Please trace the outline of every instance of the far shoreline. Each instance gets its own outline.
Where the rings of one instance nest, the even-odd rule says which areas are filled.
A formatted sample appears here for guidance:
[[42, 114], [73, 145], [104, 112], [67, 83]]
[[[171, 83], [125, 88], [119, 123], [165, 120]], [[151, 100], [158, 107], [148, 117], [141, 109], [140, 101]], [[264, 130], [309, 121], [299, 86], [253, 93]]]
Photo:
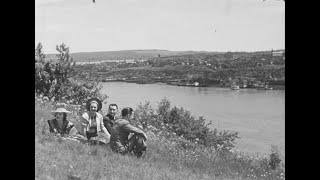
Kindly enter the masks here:
[[[120, 80], [109, 80], [105, 81], [100, 81], [100, 83], [117, 82], [134, 83], [139, 85], [148, 84], [161, 84], [171, 86], [189, 87], [194, 88], [211, 88], [209, 87], [221, 88], [230, 89], [230, 87], [221, 86], [218, 84], [213, 84], [205, 86], [200, 86], [182, 85], [178, 85], [170, 84], [166, 82], [152, 82], [138, 83], [138, 81], [134, 81]], [[282, 90], [285, 91], [285, 86], [272, 86], [273, 89], [270, 90]], [[249, 87], [251, 88], [241, 88], [238, 90], [245, 89], [253, 89], [261, 91], [271, 91], [269, 90], [263, 89], [253, 88]]]

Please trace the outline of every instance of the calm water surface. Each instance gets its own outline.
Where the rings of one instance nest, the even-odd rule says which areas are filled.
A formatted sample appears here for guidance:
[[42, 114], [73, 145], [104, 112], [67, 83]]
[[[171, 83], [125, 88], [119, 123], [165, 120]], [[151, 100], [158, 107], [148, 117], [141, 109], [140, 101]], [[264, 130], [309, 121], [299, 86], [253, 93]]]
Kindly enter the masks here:
[[[276, 145], [284, 157], [285, 143], [285, 90], [269, 90], [269, 91], [250, 89], [241, 89], [237, 91], [226, 88], [210, 87], [193, 87], [171, 86], [159, 83], [155, 84], [140, 84], [120, 82], [105, 82], [101, 91], [109, 96], [107, 104], [114, 103], [118, 104], [120, 109], [127, 106], [135, 108], [141, 102], [149, 101], [155, 107], [162, 98], [167, 97], [171, 102], [172, 106], [182, 107], [190, 111], [193, 116], [204, 116], [204, 118], [213, 122], [212, 128], [217, 128], [220, 130], [231, 130], [238, 131], [241, 138], [237, 140], [236, 147], [240, 150], [247, 152], [257, 152], [270, 154], [271, 145]], [[106, 111], [107, 106], [103, 106], [103, 111]]]

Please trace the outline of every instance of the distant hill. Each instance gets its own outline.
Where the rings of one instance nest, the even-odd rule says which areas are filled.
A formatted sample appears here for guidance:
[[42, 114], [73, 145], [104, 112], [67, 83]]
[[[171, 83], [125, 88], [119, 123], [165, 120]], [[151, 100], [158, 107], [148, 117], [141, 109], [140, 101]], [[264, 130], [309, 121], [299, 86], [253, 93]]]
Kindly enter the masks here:
[[[201, 51], [175, 51], [163, 50], [155, 49], [151, 49], [149, 50], [125, 50], [113, 51], [91, 52], [82, 52], [72, 53], [70, 54], [76, 62], [98, 61], [113, 60], [125, 60], [134, 59], [138, 60], [141, 59], [146, 59], [158, 57], [159, 54], [161, 58], [162, 57], [173, 56], [190, 55], [199, 54], [217, 55], [227, 53], [225, 52]], [[46, 54], [46, 58], [51, 59], [56, 59], [56, 55], [54, 54]], [[269, 51], [261, 51], [257, 52], [250, 52], [252, 53], [256, 53], [271, 52]], [[242, 53], [246, 54], [248, 52], [232, 52], [235, 53]]]
[[[149, 50], [127, 50], [113, 51], [91, 52], [84, 52], [70, 53], [70, 54], [76, 62], [93, 61], [114, 60], [135, 59], [139, 60], [140, 59], [147, 59], [157, 57], [160, 55], [160, 57], [168, 56], [185, 55], [191, 54], [206, 53], [212, 53], [214, 52], [200, 51], [176, 51], [162, 50], [153, 49]], [[56, 55], [54, 54], [46, 54], [46, 58], [51, 59], [56, 59]], [[219, 52], [216, 53], [220, 54]]]

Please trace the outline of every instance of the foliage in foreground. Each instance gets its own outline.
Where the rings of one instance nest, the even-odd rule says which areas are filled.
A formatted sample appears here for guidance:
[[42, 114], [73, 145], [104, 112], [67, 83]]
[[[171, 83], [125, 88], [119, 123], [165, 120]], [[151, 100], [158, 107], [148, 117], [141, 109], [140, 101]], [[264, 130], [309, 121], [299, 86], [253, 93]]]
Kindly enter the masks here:
[[[149, 123], [143, 127], [148, 137], [147, 145], [148, 145], [147, 151], [140, 160], [133, 156], [122, 156], [112, 153], [108, 146], [91, 146], [71, 141], [55, 140], [44, 128], [46, 125], [46, 120], [51, 118], [50, 112], [53, 107], [47, 104], [36, 102], [35, 121], [35, 175], [36, 179], [285, 179], [285, 173], [284, 162], [273, 168], [270, 162], [274, 161], [273, 157], [245, 154], [240, 152], [212, 146], [206, 146], [195, 141], [190, 141], [180, 136], [177, 136], [175, 132], [157, 128]], [[77, 112], [69, 117], [70, 121], [77, 123]], [[72, 110], [68, 104], [67, 110]], [[276, 149], [271, 153], [276, 155]], [[140, 119], [143, 117], [135, 117]]]
[[103, 101], [108, 97], [100, 93], [102, 85], [97, 82], [93, 82], [79, 81], [71, 78], [71, 76], [74, 71], [75, 63], [72, 58], [69, 54], [69, 48], [64, 43], [55, 47], [58, 52], [57, 57], [58, 58], [57, 62], [51, 60], [47, 60], [42, 50], [42, 45], [40, 42], [35, 49], [35, 91], [36, 95], [47, 97], [48, 100], [59, 101], [63, 100], [70, 101], [74, 104], [80, 104], [84, 101], [92, 97], [98, 97]]
[[235, 140], [239, 138], [238, 132], [230, 131], [222, 131], [220, 132], [216, 129], [212, 130], [209, 128], [210, 122], [206, 124], [206, 121], [202, 116], [197, 119], [188, 111], [183, 109], [182, 107], [180, 108], [175, 107], [171, 108], [171, 103], [166, 97], [159, 102], [158, 107], [155, 113], [149, 102], [139, 105], [135, 112], [135, 125], [141, 126], [145, 129], [149, 124], [159, 130], [154, 130], [154, 133], [162, 133], [166, 132], [171, 133], [178, 137], [182, 137], [190, 142], [199, 144], [203, 145], [207, 147], [213, 147], [216, 149], [219, 147], [225, 150], [229, 150], [233, 148], [235, 143]]

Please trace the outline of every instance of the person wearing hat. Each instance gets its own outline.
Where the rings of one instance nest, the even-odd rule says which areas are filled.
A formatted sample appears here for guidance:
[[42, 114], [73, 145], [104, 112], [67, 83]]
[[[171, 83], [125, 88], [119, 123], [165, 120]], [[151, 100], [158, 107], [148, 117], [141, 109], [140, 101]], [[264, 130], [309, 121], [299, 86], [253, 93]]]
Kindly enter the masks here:
[[97, 111], [100, 111], [102, 107], [102, 104], [100, 100], [96, 98], [90, 98], [86, 103], [86, 108], [88, 112], [83, 113], [81, 120], [82, 127], [82, 131], [83, 135], [85, 135], [90, 142], [96, 144], [96, 143], [105, 144], [109, 143], [110, 138], [110, 134], [109, 133], [105, 127], [103, 121], [103, 116]]
[[47, 121], [49, 125], [49, 129], [50, 133], [53, 133], [60, 136], [69, 135], [67, 136], [77, 135], [77, 131], [78, 132], [74, 126], [74, 124], [67, 120], [67, 114], [72, 112], [66, 110], [65, 108], [59, 108], [54, 111], [50, 112], [53, 114], [55, 118]]
[[[143, 151], [146, 151], [146, 146], [145, 142], [147, 138], [146, 134], [140, 129], [131, 125], [130, 122], [133, 117], [133, 109], [129, 107], [122, 109], [121, 113], [122, 117], [122, 118], [115, 120], [111, 132], [110, 144], [110, 148], [115, 152], [122, 154], [126, 154], [133, 151], [136, 156], [139, 157], [141, 156]], [[129, 134], [133, 132], [133, 136], [129, 139]]]

